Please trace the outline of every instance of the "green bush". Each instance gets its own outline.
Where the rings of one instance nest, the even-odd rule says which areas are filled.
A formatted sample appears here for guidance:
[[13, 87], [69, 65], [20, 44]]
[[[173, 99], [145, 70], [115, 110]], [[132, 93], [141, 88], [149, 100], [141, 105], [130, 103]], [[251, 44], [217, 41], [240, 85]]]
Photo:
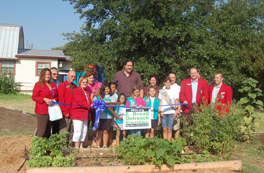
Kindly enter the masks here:
[[74, 162], [75, 161], [74, 157], [69, 157], [58, 156], [54, 157], [52, 164], [53, 167], [73, 167], [75, 165]]
[[28, 166], [31, 167], [48, 167], [52, 164], [53, 160], [50, 156], [36, 156], [38, 157], [34, 157], [34, 159], [32, 159], [28, 162]]
[[15, 93], [15, 89], [17, 89], [18, 83], [15, 82], [15, 78], [14, 74], [8, 74], [5, 72], [1, 74], [0, 77], [0, 93], [7, 94], [11, 93]]
[[59, 155], [61, 156], [63, 155], [62, 150], [63, 147], [67, 147], [67, 136], [69, 133], [70, 132], [66, 132], [64, 133], [51, 135], [49, 139], [40, 137], [34, 136], [31, 142], [32, 148], [30, 148], [30, 156], [34, 158], [34, 157], [38, 156], [36, 157], [47, 155], [55, 156]]
[[245, 106], [246, 111], [247, 109], [247, 115], [243, 118], [245, 119], [245, 123], [243, 124], [242, 129], [243, 135], [242, 140], [247, 141], [249, 141], [253, 139], [254, 138], [254, 134], [251, 133], [255, 131], [255, 123], [254, 108], [256, 108], [260, 110], [263, 110], [263, 102], [257, 98], [261, 97], [259, 96], [263, 96], [262, 92], [263, 91], [258, 88], [257, 87], [258, 81], [252, 78], [250, 78], [248, 79], [243, 81], [242, 84], [243, 84], [239, 92], [241, 92], [244, 97], [241, 98], [239, 102], [241, 105]]
[[[205, 108], [201, 108], [202, 112], [199, 112], [192, 114], [193, 120], [193, 125], [189, 126], [187, 135], [190, 139], [190, 143], [193, 143], [196, 149], [200, 152], [204, 150], [212, 151], [217, 154], [224, 155], [227, 160], [231, 156], [234, 145], [234, 139], [239, 139], [243, 138], [243, 134], [240, 129], [245, 122], [244, 118], [247, 114], [247, 111], [243, 108], [242, 108], [240, 104], [233, 102], [229, 114], [220, 116], [210, 105]], [[185, 123], [183, 119], [184, 124]]]
[[30, 149], [30, 157], [32, 158], [28, 163], [29, 167], [47, 167], [53, 165], [51, 166], [60, 167], [67, 167], [74, 166], [74, 157], [64, 157], [62, 152], [62, 148], [67, 146], [68, 142], [67, 139], [68, 134], [69, 136], [69, 131], [64, 133], [51, 135], [49, 139], [40, 137], [34, 136], [31, 142], [32, 147]]
[[154, 138], [144, 138], [144, 139], [136, 134], [131, 136], [129, 135], [127, 139], [121, 142], [120, 141], [120, 146], [116, 147], [116, 152], [118, 156], [119, 157], [123, 158], [126, 164], [131, 165], [138, 165], [148, 163], [157, 165], [161, 166], [163, 164], [173, 165], [176, 163], [182, 163], [184, 162], [184, 158], [180, 155], [179, 154], [184, 148], [181, 142], [187, 142], [182, 139], [171, 142], [167, 141], [169, 140], [164, 140], [156, 137]]

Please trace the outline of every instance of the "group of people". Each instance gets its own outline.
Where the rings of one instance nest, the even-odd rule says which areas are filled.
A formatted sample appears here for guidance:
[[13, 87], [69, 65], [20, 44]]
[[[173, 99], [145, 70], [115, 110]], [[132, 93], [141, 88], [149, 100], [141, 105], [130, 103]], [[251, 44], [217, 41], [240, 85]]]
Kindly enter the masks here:
[[[127, 135], [127, 131], [123, 127], [124, 107], [150, 107], [151, 111], [151, 129], [145, 129], [145, 137], [154, 137], [158, 125], [161, 124], [163, 131], [163, 138], [171, 141], [174, 132], [174, 137], [179, 137], [181, 116], [188, 122], [188, 126], [193, 124], [192, 119], [192, 114], [199, 110], [200, 105], [207, 106], [209, 103], [215, 105], [215, 109], [221, 114], [225, 114], [229, 111], [232, 99], [232, 89], [223, 83], [223, 75], [220, 73], [215, 74], [214, 80], [215, 84], [209, 87], [206, 81], [200, 77], [199, 71], [195, 68], [190, 68], [190, 78], [182, 81], [181, 86], [176, 83], [176, 74], [172, 72], [163, 80], [164, 87], [160, 88], [157, 84], [157, 79], [154, 75], [150, 76], [148, 86], [143, 87], [140, 75], [133, 70], [134, 62], [127, 58], [124, 63], [124, 70], [118, 71], [115, 76], [113, 82], [107, 83], [94, 82], [94, 73], [88, 70], [84, 76], [79, 79], [79, 88], [73, 83], [76, 76], [74, 71], [69, 71], [66, 81], [60, 84], [58, 80], [58, 71], [56, 68], [46, 69], [42, 69], [39, 77], [39, 81], [34, 86], [32, 98], [36, 103], [35, 112], [37, 116], [38, 124], [37, 136], [42, 137], [49, 137], [52, 128], [52, 133], [62, 133], [66, 131], [70, 132], [69, 141], [75, 143], [75, 148], [82, 148], [88, 144], [88, 130], [90, 125], [94, 127], [95, 119], [95, 112], [93, 105], [95, 100], [102, 99], [106, 102], [118, 102], [120, 105], [115, 108], [106, 108], [99, 116], [99, 124], [97, 129], [90, 132], [90, 136], [96, 143], [96, 147], [100, 148], [102, 141], [104, 149], [113, 140], [113, 128], [116, 127], [116, 141], [118, 146], [121, 138], [125, 139]], [[49, 122], [48, 106], [52, 104], [52, 101], [69, 104], [74, 106], [60, 105], [63, 116], [62, 120]], [[131, 134], [136, 134], [141, 135], [141, 129], [127, 130]], [[183, 123], [182, 136], [186, 137], [187, 124]], [[113, 115], [116, 114], [119, 118]], [[96, 137], [93, 136], [96, 132]], [[185, 103], [181, 105], [178, 103]]]

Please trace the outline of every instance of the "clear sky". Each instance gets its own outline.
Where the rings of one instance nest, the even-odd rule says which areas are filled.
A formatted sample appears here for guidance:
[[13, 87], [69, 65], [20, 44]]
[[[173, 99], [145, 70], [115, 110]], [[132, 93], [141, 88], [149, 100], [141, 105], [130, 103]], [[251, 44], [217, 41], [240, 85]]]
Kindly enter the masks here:
[[80, 14], [74, 14], [75, 11], [72, 5], [68, 1], [56, 0], [0, 0], [0, 23], [22, 24], [23, 27], [25, 44], [27, 39], [29, 47], [33, 42], [33, 49], [50, 49], [54, 47], [62, 46], [69, 41], [63, 39], [66, 38], [60, 34], [66, 32], [80, 32], [80, 27], [84, 24], [85, 20], [79, 18]]

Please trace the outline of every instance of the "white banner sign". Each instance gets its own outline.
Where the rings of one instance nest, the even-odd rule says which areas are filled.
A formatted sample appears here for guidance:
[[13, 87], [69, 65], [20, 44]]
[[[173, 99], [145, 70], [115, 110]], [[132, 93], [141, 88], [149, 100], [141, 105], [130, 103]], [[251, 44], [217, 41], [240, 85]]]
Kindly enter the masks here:
[[124, 113], [123, 122], [123, 126], [124, 130], [142, 129], [150, 129], [151, 127], [151, 115], [150, 117], [151, 109], [149, 108], [123, 108]]

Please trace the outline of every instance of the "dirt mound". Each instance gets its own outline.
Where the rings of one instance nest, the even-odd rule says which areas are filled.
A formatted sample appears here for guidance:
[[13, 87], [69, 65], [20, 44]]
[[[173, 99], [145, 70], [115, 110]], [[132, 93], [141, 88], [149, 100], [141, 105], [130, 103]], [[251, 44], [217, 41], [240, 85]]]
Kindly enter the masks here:
[[[28, 136], [0, 136], [0, 142], [1, 140], [0, 147], [0, 156], [1, 154], [0, 161], [0, 173], [10, 173], [17, 172], [17, 171], [23, 163], [26, 157], [25, 156], [25, 146], [27, 150], [29, 150], [31, 139], [32, 141], [32, 135]], [[26, 166], [25, 164], [19, 172], [20, 173], [25, 173], [26, 171]]]
[[27, 115], [22, 113], [21, 111], [8, 109], [1, 107], [0, 108], [0, 132], [17, 132], [21, 130], [26, 130], [33, 133], [34, 131], [37, 127], [37, 120], [33, 115], [27, 114]]

